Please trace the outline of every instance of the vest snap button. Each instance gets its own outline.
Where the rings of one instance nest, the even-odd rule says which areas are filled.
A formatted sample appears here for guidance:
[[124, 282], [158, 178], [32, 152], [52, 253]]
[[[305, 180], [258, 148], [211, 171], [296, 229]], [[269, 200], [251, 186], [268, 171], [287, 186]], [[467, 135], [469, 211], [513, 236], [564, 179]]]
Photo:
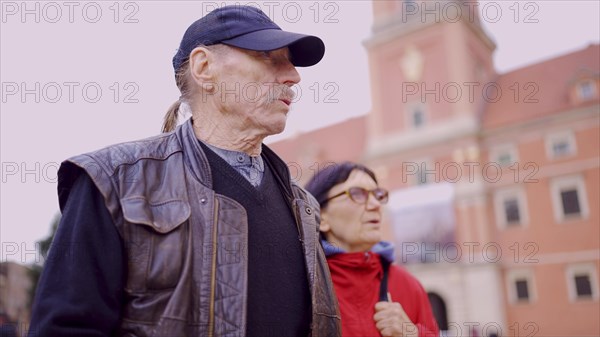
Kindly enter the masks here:
[[206, 204], [207, 200], [206, 198], [203, 198], [199, 201], [203, 204]]
[[308, 207], [306, 207], [305, 210], [308, 215], [311, 215], [312, 213], [312, 209]]

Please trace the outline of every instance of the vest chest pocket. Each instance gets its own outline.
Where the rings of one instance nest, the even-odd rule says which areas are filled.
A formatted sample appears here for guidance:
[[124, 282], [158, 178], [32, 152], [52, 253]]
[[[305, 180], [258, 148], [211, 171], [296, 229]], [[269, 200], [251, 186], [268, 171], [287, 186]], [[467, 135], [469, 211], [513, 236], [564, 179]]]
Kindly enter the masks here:
[[131, 292], [143, 292], [147, 290], [156, 290], [169, 289], [176, 286], [184, 264], [185, 250], [189, 248], [186, 240], [189, 229], [187, 225], [191, 212], [189, 204], [184, 200], [176, 199], [159, 202], [152, 202], [142, 197], [123, 199], [121, 204], [125, 221], [124, 231], [128, 234], [124, 243], [128, 256], [128, 270], [127, 290]]

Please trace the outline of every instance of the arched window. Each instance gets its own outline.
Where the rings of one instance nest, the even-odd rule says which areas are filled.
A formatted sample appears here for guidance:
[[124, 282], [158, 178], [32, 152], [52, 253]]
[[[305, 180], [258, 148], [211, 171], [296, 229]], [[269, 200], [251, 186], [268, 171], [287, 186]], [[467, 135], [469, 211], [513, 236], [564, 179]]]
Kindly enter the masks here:
[[445, 301], [437, 294], [429, 291], [428, 295], [429, 301], [431, 305], [433, 313], [435, 317], [440, 330], [444, 331], [448, 330], [448, 322], [446, 306]]

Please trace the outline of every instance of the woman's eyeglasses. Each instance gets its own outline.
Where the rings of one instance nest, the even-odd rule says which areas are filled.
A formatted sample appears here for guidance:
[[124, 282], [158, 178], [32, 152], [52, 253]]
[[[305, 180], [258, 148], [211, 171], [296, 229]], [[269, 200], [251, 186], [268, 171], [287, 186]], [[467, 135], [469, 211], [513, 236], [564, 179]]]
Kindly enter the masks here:
[[379, 187], [371, 190], [368, 190], [361, 187], [352, 187], [347, 190], [333, 196], [325, 200], [324, 203], [343, 195], [348, 195], [351, 200], [359, 204], [366, 204], [368, 200], [369, 194], [372, 194], [379, 203], [384, 204], [388, 202], [389, 194], [387, 190]]

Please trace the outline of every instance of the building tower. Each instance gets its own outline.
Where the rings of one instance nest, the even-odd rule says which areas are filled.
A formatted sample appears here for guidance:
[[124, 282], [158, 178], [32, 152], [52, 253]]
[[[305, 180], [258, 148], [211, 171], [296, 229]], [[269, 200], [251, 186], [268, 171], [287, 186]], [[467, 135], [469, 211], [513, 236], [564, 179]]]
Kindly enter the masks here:
[[[399, 257], [404, 263], [412, 254], [432, 263], [410, 264], [409, 268], [422, 282], [428, 291], [439, 321], [442, 329], [454, 331], [450, 334], [467, 335], [474, 329], [489, 335], [506, 331], [501, 270], [496, 261], [499, 248], [494, 245], [490, 230], [486, 185], [483, 178], [480, 139], [481, 116], [487, 104], [485, 95], [497, 95], [489, 85], [496, 77], [492, 57], [496, 45], [481, 27], [476, 3], [464, 1], [373, 1], [374, 21], [371, 38], [364, 42], [368, 52], [371, 78], [373, 108], [367, 119], [367, 140], [365, 158], [372, 166], [381, 168], [387, 186], [395, 190], [414, 186], [409, 193], [415, 193], [429, 183], [451, 190], [451, 199], [445, 204], [452, 209], [448, 216], [454, 219], [410, 217], [410, 213], [392, 212], [392, 223], [406, 221], [407, 226], [425, 226], [421, 222], [429, 222], [429, 232], [420, 235], [433, 241], [425, 243], [418, 237], [396, 239], [396, 246], [401, 246]], [[421, 213], [445, 214], [436, 202], [421, 207]], [[390, 208], [401, 207], [402, 200], [392, 198]]]

